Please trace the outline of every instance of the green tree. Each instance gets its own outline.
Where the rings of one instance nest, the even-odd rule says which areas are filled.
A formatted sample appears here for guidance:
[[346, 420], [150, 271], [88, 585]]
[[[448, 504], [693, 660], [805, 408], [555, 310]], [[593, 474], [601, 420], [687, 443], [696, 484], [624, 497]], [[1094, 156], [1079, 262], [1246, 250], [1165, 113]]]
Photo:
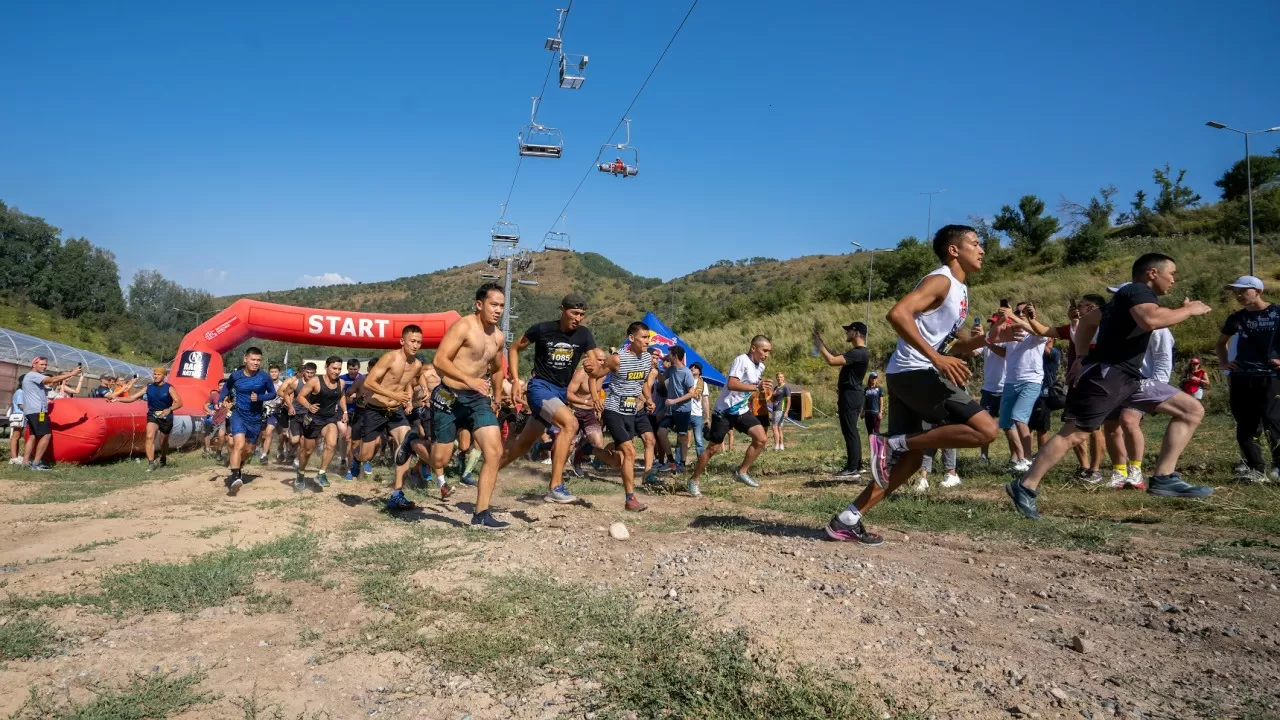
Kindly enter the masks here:
[[1180, 169], [1174, 179], [1170, 166], [1167, 162], [1163, 169], [1157, 168], [1153, 170], [1153, 178], [1160, 189], [1154, 203], [1154, 211], [1161, 215], [1169, 216], [1197, 205], [1201, 200], [1201, 196], [1188, 186], [1182, 184], [1186, 173], [1186, 169]]
[[1075, 264], [1094, 261], [1101, 256], [1112, 226], [1111, 219], [1116, 210], [1114, 198], [1118, 191], [1114, 185], [1104, 186], [1086, 205], [1064, 200], [1060, 206], [1060, 212], [1067, 216], [1072, 230], [1063, 243], [1064, 259], [1067, 264]]
[[1034, 195], [1027, 194], [1020, 198], [1017, 209], [1007, 205], [1003, 206], [990, 226], [994, 229], [1003, 232], [1010, 237], [1016, 249], [1029, 254], [1037, 254], [1043, 249], [1050, 239], [1059, 229], [1059, 222], [1057, 218], [1044, 215], [1045, 203]]
[[[1254, 227], [1256, 233], [1267, 234], [1280, 232], [1280, 186], [1256, 191], [1254, 199]], [[1221, 203], [1222, 216], [1218, 224], [1218, 235], [1225, 240], [1243, 240], [1248, 238], [1248, 213], [1247, 198], [1240, 197]]]
[[940, 262], [933, 252], [931, 245], [923, 242], [912, 235], [901, 240], [893, 252], [883, 254], [881, 262], [876, 264], [876, 272], [877, 280], [883, 279], [888, 295], [903, 295], [914, 287], [923, 276], [938, 266]]
[[52, 293], [51, 283], [55, 257], [60, 249], [59, 229], [50, 225], [43, 218], [27, 215], [0, 202], [0, 291], [10, 292], [27, 297], [37, 306], [49, 309], [56, 307]]
[[1252, 174], [1252, 185], [1255, 191], [1264, 184], [1280, 178], [1280, 147], [1275, 156], [1255, 155], [1250, 157], [1251, 172], [1247, 173], [1246, 163], [1244, 159], [1239, 160], [1216, 181], [1215, 185], [1222, 189], [1222, 200], [1232, 200], [1246, 195], [1247, 175]]

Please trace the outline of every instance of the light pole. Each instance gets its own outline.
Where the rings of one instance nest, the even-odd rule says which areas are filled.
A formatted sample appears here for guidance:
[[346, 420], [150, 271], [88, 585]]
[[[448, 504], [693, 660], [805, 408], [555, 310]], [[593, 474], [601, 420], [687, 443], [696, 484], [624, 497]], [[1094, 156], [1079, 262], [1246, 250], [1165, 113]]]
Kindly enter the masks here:
[[874, 257], [876, 250], [872, 249], [866, 248], [856, 241], [851, 241], [852, 245], [860, 249], [870, 253], [870, 258], [868, 278], [868, 287], [866, 311], [866, 323], [869, 335], [871, 305], [874, 273]]
[[1254, 131], [1242, 131], [1214, 121], [1209, 121], [1205, 124], [1211, 128], [1227, 130], [1244, 136], [1245, 144], [1246, 176], [1248, 212], [1250, 267], [1250, 275], [1255, 275], [1255, 238], [1253, 208], [1253, 191], [1251, 177], [1251, 165], [1249, 136], [1253, 134], [1260, 134], [1280, 131], [1280, 126]]
[[933, 196], [946, 192], [946, 188], [935, 191], [919, 193], [922, 195], [928, 195], [928, 201], [927, 226], [925, 237], [923, 238], [925, 242], [928, 242], [932, 231], [931, 226], [931, 213]]
[[[195, 311], [188, 310], [175, 307], [171, 307], [170, 309], [177, 312], [192, 314], [197, 319], [195, 323], [197, 327], [201, 321], [201, 315], [207, 313], [202, 313]], [[211, 311], [206, 314], [212, 315], [216, 312]]]

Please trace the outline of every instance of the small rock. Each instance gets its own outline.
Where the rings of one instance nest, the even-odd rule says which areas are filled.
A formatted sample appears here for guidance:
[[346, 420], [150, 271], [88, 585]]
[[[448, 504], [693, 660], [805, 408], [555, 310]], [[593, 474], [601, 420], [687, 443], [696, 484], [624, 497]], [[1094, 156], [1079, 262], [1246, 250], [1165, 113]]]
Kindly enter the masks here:
[[1083, 654], [1088, 654], [1094, 650], [1094, 642], [1079, 636], [1074, 636], [1071, 641], [1071, 648], [1078, 653]]
[[625, 525], [621, 522], [615, 522], [609, 526], [609, 533], [612, 538], [616, 540], [623, 541], [629, 539], [630, 535], [629, 531]]
[[1069, 699], [1069, 695], [1063, 690], [1055, 687], [1050, 690], [1050, 694], [1056, 699], [1064, 702]]
[[924, 627], [917, 627], [916, 630], [916, 634], [921, 637], [925, 636], [927, 631]]
[[667, 597], [672, 600], [677, 599], [678, 595], [676, 588], [670, 588], [667, 594]]
[[1012, 706], [1008, 710], [1008, 712], [1016, 717], [1029, 717], [1032, 712], [1027, 706], [1021, 704]]
[[1042, 603], [1036, 603], [1031, 605], [1031, 609], [1042, 611], [1048, 611], [1051, 609], [1049, 605]]

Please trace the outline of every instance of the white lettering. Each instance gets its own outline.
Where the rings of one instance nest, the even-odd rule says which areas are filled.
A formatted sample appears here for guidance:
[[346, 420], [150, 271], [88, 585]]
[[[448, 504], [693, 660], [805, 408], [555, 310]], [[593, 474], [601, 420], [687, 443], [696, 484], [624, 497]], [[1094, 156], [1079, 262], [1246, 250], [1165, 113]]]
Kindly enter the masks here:
[[386, 327], [390, 321], [383, 319], [379, 319], [374, 321], [378, 325], [378, 330], [377, 337], [382, 338], [386, 337]]
[[370, 319], [360, 319], [358, 323], [359, 331], [359, 335], [362, 337], [373, 337], [372, 331], [373, 321]]
[[312, 315], [308, 317], [308, 332], [312, 334], [320, 334], [323, 330], [323, 317], [318, 315]]
[[352, 336], [356, 335], [355, 324], [351, 318], [344, 318], [340, 334], [345, 335]]
[[337, 322], [340, 318], [336, 316], [327, 316], [329, 323], [329, 332], [331, 335], [337, 333]]

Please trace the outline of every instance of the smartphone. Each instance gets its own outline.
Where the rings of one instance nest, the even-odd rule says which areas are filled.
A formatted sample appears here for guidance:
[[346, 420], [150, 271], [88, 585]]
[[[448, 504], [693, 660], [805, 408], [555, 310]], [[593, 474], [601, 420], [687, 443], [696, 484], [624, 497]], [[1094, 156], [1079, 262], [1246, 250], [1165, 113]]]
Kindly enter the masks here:
[[1000, 308], [1006, 308], [1010, 307], [1010, 303], [1009, 299], [1005, 298], [1000, 300]]

